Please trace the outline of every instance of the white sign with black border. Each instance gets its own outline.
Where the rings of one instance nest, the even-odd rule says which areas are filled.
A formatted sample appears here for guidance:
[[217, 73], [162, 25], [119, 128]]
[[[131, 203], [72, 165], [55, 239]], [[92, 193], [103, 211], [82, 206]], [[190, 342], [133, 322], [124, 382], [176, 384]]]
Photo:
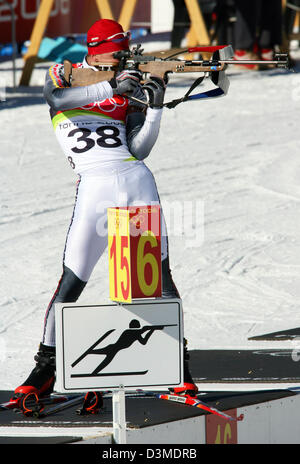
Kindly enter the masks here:
[[121, 384], [127, 390], [143, 389], [160, 390], [183, 385], [183, 338], [182, 307], [180, 299], [151, 299], [134, 301], [130, 304], [120, 304], [114, 303], [99, 305], [77, 305], [73, 303], [61, 303], [55, 305], [56, 330], [56, 360], [57, 365], [56, 390], [62, 392], [79, 392], [93, 390], [119, 389]]

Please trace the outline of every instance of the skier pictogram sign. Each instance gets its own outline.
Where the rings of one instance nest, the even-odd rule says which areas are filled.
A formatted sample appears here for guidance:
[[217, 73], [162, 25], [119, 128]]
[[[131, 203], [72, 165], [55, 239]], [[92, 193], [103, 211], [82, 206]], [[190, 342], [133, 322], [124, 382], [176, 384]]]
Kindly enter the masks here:
[[82, 391], [100, 389], [118, 389], [121, 384], [127, 389], [146, 388], [157, 389], [181, 385], [183, 381], [182, 315], [181, 300], [177, 299], [166, 300], [160, 299], [154, 301], [142, 300], [126, 305], [115, 304], [86, 306], [78, 306], [71, 303], [56, 305], [57, 370], [57, 387], [61, 391]]

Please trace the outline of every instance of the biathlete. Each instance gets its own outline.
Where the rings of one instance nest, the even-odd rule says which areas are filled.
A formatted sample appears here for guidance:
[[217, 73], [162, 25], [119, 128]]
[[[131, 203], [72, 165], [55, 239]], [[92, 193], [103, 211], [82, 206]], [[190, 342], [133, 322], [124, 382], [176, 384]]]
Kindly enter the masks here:
[[[36, 364], [29, 376], [22, 384], [15, 389], [15, 395], [21, 395], [33, 392], [43, 395], [52, 393], [55, 381], [55, 317], [54, 304], [58, 302], [76, 302], [83, 290], [96, 264], [107, 246], [106, 211], [107, 205], [114, 206], [146, 205], [161, 204], [153, 175], [143, 161], [148, 156], [158, 137], [166, 83], [162, 79], [152, 76], [142, 87], [140, 83], [142, 75], [138, 70], [118, 71], [113, 79], [81, 87], [69, 87], [64, 78], [64, 65], [55, 64], [47, 71], [44, 90], [44, 96], [50, 108], [50, 115], [57, 139], [72, 168], [78, 176], [76, 199], [70, 226], [67, 234], [63, 258], [63, 272], [46, 312], [42, 340], [35, 358]], [[82, 62], [75, 67], [93, 68], [92, 63], [119, 63], [113, 56], [115, 52], [129, 49], [130, 34], [125, 32], [117, 22], [105, 18], [93, 23], [87, 34], [88, 54]], [[170, 273], [166, 226], [162, 215], [162, 297], [180, 297]], [[188, 355], [185, 347], [184, 378], [184, 388], [174, 390], [178, 393], [196, 395], [197, 388], [193, 381], [188, 368]], [[148, 93], [150, 107], [128, 100], [126, 93], [145, 101]]]

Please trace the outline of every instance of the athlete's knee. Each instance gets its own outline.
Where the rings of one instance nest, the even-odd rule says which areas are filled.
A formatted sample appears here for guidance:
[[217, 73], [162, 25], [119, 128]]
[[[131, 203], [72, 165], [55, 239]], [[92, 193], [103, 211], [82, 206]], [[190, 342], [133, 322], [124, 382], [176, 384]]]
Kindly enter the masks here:
[[87, 282], [83, 281], [77, 277], [73, 271], [69, 268], [63, 264], [63, 273], [59, 284], [58, 291], [55, 298], [55, 302], [75, 302], [79, 297], [85, 287]]

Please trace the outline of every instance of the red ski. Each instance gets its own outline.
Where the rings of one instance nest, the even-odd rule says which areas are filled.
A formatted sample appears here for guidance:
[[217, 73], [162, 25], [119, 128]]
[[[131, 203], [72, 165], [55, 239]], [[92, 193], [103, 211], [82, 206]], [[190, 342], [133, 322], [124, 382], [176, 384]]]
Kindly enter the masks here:
[[183, 396], [171, 394], [158, 394], [157, 397], [161, 399], [177, 402], [183, 404], [184, 404], [202, 409], [210, 413], [218, 416], [224, 419], [232, 421], [241, 420], [243, 420], [242, 419], [241, 415], [240, 417], [236, 419], [221, 411], [215, 408], [208, 405], [200, 400], [196, 397], [194, 398], [190, 396]]

